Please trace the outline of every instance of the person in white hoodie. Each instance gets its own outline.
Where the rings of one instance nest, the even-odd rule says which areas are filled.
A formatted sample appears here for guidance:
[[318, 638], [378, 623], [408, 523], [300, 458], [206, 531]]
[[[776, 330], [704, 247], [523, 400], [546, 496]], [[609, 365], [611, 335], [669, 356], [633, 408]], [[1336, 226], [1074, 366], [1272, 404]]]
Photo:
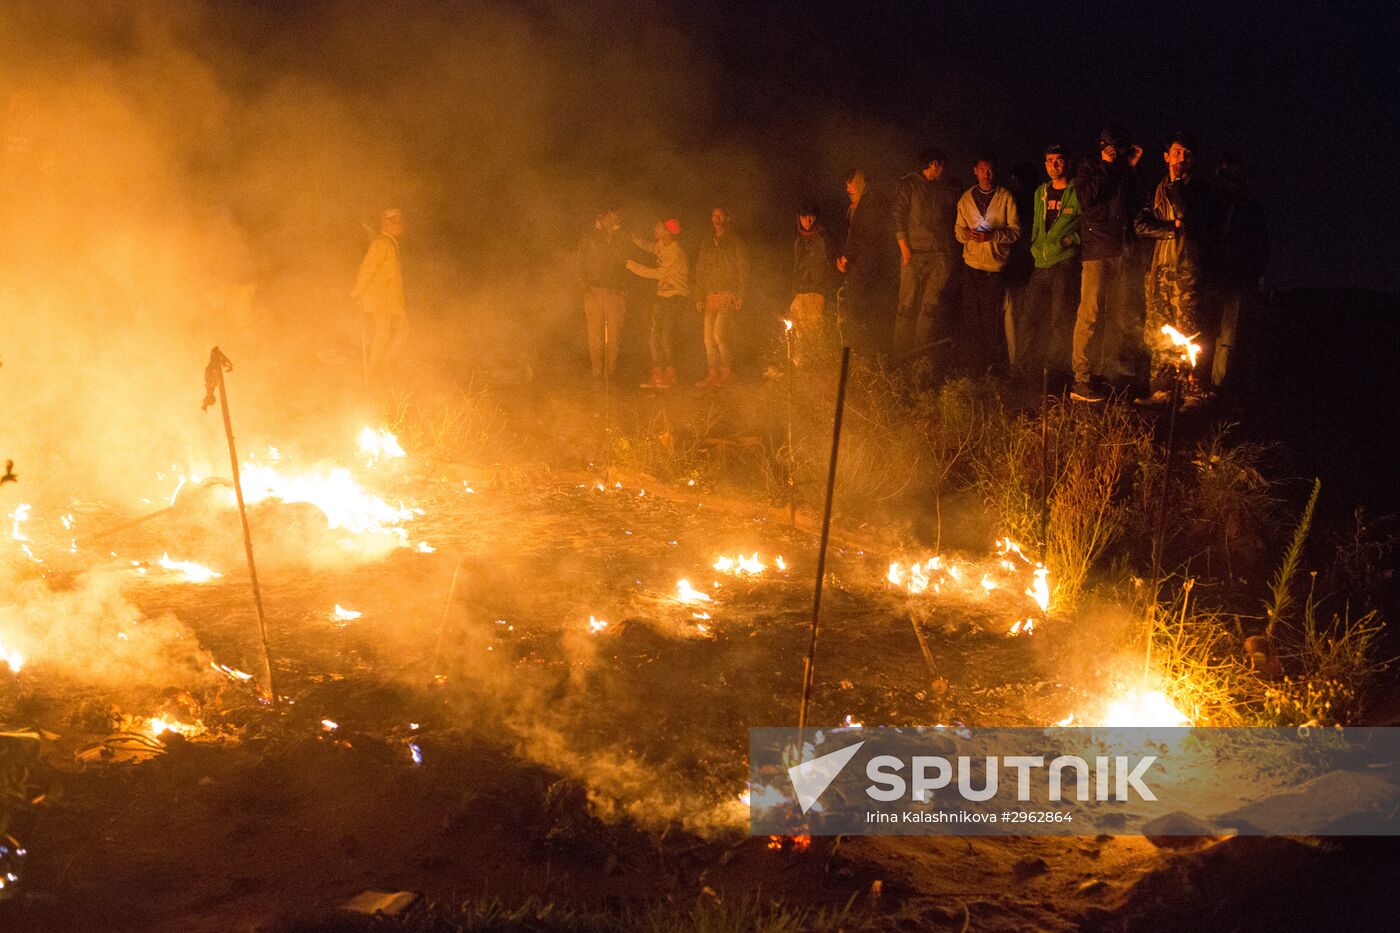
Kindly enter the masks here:
[[960, 329], [966, 336], [968, 359], [974, 374], [1005, 371], [1008, 363], [1003, 326], [1003, 290], [1002, 271], [1010, 257], [1011, 247], [1021, 236], [1020, 221], [1014, 199], [1008, 189], [995, 185], [996, 159], [991, 156], [982, 156], [973, 166], [978, 183], [964, 193], [958, 202], [955, 229], [955, 237], [963, 246], [962, 320]]
[[654, 242], [650, 243], [634, 238], [639, 247], [650, 251], [656, 256], [657, 264], [652, 266], [628, 259], [627, 269], [639, 276], [657, 281], [657, 293], [652, 309], [649, 342], [651, 361], [650, 379], [640, 387], [652, 389], [672, 388], [677, 378], [673, 363], [673, 333], [677, 319], [686, 307], [689, 294], [689, 262], [677, 239], [681, 229], [678, 219], [673, 218], [657, 222], [653, 230]]

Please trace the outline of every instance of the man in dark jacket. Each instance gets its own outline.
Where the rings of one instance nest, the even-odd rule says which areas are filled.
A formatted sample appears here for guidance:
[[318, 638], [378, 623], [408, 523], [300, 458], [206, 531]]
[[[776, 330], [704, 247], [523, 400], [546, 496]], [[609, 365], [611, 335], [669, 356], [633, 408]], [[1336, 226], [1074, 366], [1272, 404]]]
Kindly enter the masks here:
[[846, 174], [846, 188], [850, 203], [847, 213], [848, 227], [846, 238], [836, 267], [845, 277], [839, 311], [842, 334], [854, 349], [874, 355], [884, 354], [888, 347], [892, 311], [888, 293], [889, 209], [887, 202], [876, 192], [868, 190], [864, 171], [856, 167]]
[[733, 316], [741, 310], [747, 289], [750, 269], [747, 247], [730, 227], [730, 215], [727, 207], [717, 206], [712, 209], [711, 219], [713, 234], [702, 241], [697, 254], [692, 294], [696, 300], [696, 307], [704, 316], [704, 338], [708, 368], [707, 376], [696, 384], [700, 388], [726, 387], [732, 379], [732, 358], [727, 338], [729, 325]]
[[579, 283], [582, 289], [592, 373], [595, 380], [610, 379], [615, 375], [620, 338], [625, 306], [623, 293], [628, 255], [626, 239], [621, 233], [621, 213], [616, 205], [608, 204], [596, 216], [593, 228], [583, 237], [579, 250], [578, 263]]
[[947, 158], [940, 148], [928, 148], [919, 156], [920, 169], [903, 177], [895, 189], [893, 216], [896, 236], [901, 256], [898, 309], [894, 333], [894, 352], [901, 356], [911, 354], [946, 335], [952, 306], [952, 287], [960, 249], [954, 236], [959, 188], [943, 178]]
[[1218, 390], [1224, 388], [1232, 370], [1231, 357], [1235, 350], [1240, 329], [1258, 298], [1260, 281], [1269, 257], [1268, 233], [1263, 208], [1248, 192], [1240, 158], [1234, 154], [1221, 157], [1216, 176], [1212, 230], [1206, 244], [1205, 275], [1208, 316], [1207, 327], [1214, 330], [1213, 355], [1210, 371], [1212, 386]]
[[808, 344], [819, 338], [822, 330], [826, 293], [830, 286], [832, 266], [831, 247], [820, 222], [815, 204], [805, 201], [798, 209], [796, 230], [793, 247], [793, 296], [789, 310], [789, 318], [799, 343]]
[[1097, 155], [1083, 159], [1074, 182], [1082, 213], [1080, 230], [1082, 265], [1080, 297], [1072, 341], [1072, 366], [1074, 377], [1070, 398], [1088, 402], [1104, 401], [1105, 396], [1093, 383], [1095, 377], [1124, 375], [1119, 356], [1130, 339], [1127, 332], [1128, 289], [1132, 287], [1130, 245], [1133, 214], [1137, 204], [1135, 169], [1142, 155], [1141, 146], [1131, 145], [1127, 131], [1118, 126], [1110, 126], [1101, 133]]
[[[1152, 261], [1146, 277], [1146, 314], [1143, 338], [1152, 355], [1152, 393], [1145, 402], [1161, 406], [1170, 402], [1172, 382], [1182, 367], [1186, 368], [1185, 396], [1189, 405], [1198, 404], [1203, 396], [1207, 375], [1202, 371], [1205, 361], [1199, 349], [1204, 343], [1201, 309], [1202, 245], [1210, 214], [1204, 186], [1194, 178], [1195, 141], [1189, 134], [1177, 133], [1170, 138], [1163, 154], [1169, 172], [1155, 188], [1151, 205], [1143, 209], [1135, 219], [1135, 234], [1153, 243]], [[1197, 349], [1193, 350], [1182, 341], [1190, 340]]]

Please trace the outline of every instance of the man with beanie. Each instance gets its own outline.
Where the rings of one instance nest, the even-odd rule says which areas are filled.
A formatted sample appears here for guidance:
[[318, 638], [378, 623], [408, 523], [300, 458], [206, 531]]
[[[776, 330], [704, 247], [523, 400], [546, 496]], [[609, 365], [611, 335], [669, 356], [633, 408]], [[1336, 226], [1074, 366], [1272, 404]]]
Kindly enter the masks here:
[[1008, 359], [1004, 348], [1002, 271], [1010, 255], [1012, 246], [1021, 236], [1020, 221], [1014, 199], [1009, 191], [995, 184], [996, 158], [986, 154], [973, 165], [977, 183], [963, 194], [958, 203], [955, 230], [956, 239], [963, 244], [962, 329], [967, 341], [966, 356], [975, 375], [1004, 370]]
[[1069, 396], [1080, 402], [1101, 402], [1107, 397], [1094, 384], [1095, 377], [1122, 375], [1119, 357], [1128, 341], [1128, 289], [1132, 287], [1129, 249], [1133, 211], [1137, 202], [1134, 168], [1141, 158], [1141, 147], [1131, 144], [1126, 130], [1114, 124], [1101, 131], [1097, 155], [1081, 161], [1074, 183], [1081, 210], [1080, 232], [1082, 265], [1080, 295], [1072, 341], [1072, 365], [1074, 380]]
[[894, 332], [894, 352], [901, 357], [927, 347], [931, 340], [941, 338], [948, 328], [949, 307], [958, 249], [954, 233], [960, 191], [943, 177], [947, 159], [942, 149], [930, 147], [919, 155], [919, 169], [904, 176], [896, 186], [893, 211], [896, 237], [901, 256], [899, 299]]
[[625, 308], [623, 290], [627, 263], [626, 247], [620, 233], [621, 215], [617, 205], [609, 203], [596, 216], [593, 228], [584, 236], [580, 245], [578, 263], [579, 283], [582, 288], [592, 375], [597, 382], [615, 376], [621, 330]]
[[676, 375], [673, 363], [673, 331], [680, 313], [687, 306], [689, 272], [688, 259], [677, 240], [681, 229], [679, 220], [672, 218], [656, 222], [653, 231], [654, 242], [649, 244], [639, 239], [634, 240], [638, 247], [651, 251], [656, 256], [656, 266], [650, 266], [628, 259], [626, 268], [640, 277], [657, 280], [657, 290], [652, 309], [649, 343], [651, 362], [650, 379], [640, 387], [653, 389], [670, 388], [675, 384]]

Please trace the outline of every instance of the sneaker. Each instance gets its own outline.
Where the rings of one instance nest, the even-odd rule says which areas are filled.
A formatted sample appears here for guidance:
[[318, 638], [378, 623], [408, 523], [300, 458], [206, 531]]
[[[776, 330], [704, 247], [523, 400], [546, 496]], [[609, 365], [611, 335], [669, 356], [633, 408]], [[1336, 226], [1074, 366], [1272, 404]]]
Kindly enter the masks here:
[[705, 378], [696, 383], [696, 388], [712, 388], [717, 386], [719, 376], [717, 368], [710, 368]]
[[639, 388], [648, 389], [662, 389], [670, 387], [665, 380], [664, 371], [659, 368], [653, 368], [650, 373], [650, 377], [648, 381], [641, 384]]
[[1172, 393], [1166, 390], [1159, 389], [1146, 396], [1134, 400], [1134, 404], [1142, 408], [1159, 409], [1166, 409], [1171, 403]]
[[1107, 396], [1087, 382], [1076, 380], [1070, 390], [1070, 398], [1075, 401], [1090, 403], [1104, 402]]
[[732, 380], [732, 371], [728, 366], [720, 368], [719, 374], [716, 383], [716, 387], [726, 387], [730, 385]]
[[668, 366], [663, 371], [663, 380], [666, 388], [674, 387], [677, 381], [677, 374], [674, 368]]

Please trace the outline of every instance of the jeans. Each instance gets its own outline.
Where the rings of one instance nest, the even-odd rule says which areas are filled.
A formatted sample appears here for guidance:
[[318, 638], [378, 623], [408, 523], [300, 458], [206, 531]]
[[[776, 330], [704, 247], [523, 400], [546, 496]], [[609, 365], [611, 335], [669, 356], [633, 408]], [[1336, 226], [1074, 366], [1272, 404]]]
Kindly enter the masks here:
[[972, 375], [983, 375], [990, 371], [999, 373], [1006, 369], [1007, 356], [1004, 344], [1004, 285], [1001, 273], [976, 269], [965, 265], [962, 269], [962, 310], [961, 331], [966, 339], [966, 358]]
[[1033, 373], [1046, 368], [1055, 373], [1068, 372], [1071, 367], [1071, 343], [1075, 320], [1075, 313], [1080, 294], [1080, 263], [1074, 259], [1067, 259], [1047, 268], [1035, 268], [1026, 287], [1023, 303], [1025, 313], [1022, 321], [1017, 366], [1022, 372]]
[[912, 252], [910, 262], [901, 266], [899, 300], [894, 332], [894, 353], [901, 356], [911, 354], [928, 345], [930, 341], [947, 336], [951, 301], [954, 296], [954, 258], [944, 252]]
[[673, 358], [673, 336], [676, 320], [688, 304], [688, 299], [683, 296], [658, 296], [652, 306], [649, 344], [652, 368], [661, 369], [672, 367]]
[[708, 294], [705, 298], [703, 307], [704, 313], [704, 339], [708, 366], [712, 369], [727, 369], [731, 367], [731, 356], [727, 341], [728, 323], [730, 316], [737, 308], [737, 298], [731, 292]]

